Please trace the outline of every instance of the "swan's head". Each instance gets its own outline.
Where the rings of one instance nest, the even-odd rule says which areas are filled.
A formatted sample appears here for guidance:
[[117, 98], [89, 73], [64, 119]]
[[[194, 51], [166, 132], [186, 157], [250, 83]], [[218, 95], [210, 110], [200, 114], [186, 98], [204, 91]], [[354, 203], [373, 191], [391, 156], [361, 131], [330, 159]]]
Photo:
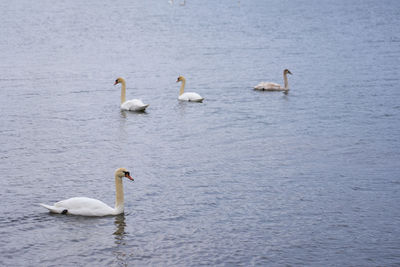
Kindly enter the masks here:
[[285, 69], [284, 72], [284, 74], [291, 74], [291, 75], [293, 74], [289, 71], [291, 70]]
[[182, 76], [180, 76], [178, 77], [176, 82], [186, 81], [184, 80], [186, 79]]
[[114, 85], [116, 85], [120, 83], [124, 83], [126, 81], [122, 78], [120, 77], [116, 79]]
[[135, 181], [134, 180], [130, 175], [130, 173], [127, 169], [123, 168], [120, 168], [115, 171], [115, 176], [121, 178], [121, 179], [125, 177], [131, 180], [131, 181]]

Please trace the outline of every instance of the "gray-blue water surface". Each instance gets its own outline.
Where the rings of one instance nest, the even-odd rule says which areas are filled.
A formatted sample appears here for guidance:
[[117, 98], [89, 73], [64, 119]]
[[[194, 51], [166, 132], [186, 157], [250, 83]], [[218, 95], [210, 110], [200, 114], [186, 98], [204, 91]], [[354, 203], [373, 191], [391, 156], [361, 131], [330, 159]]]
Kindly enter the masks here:
[[[399, 140], [400, 96], [400, 2], [395, 0], [375, 1], [189, 1], [123, 1], [22, 1], [0, 1], [0, 158], [0, 214], [0, 266], [139, 266], [148, 265], [175, 266], [219, 265], [266, 266], [392, 266], [400, 264], [400, 144]], [[114, 169], [125, 166], [137, 180], [133, 184], [125, 180], [125, 214], [115, 217], [89, 218], [50, 214], [38, 205], [76, 196], [93, 197], [114, 205]], [[128, 99], [139, 98], [150, 105], [146, 113], [120, 112], [120, 88], [112, 84], [118, 76], [126, 78]], [[294, 74], [289, 77], [290, 93], [252, 91], [252, 87], [261, 81], [283, 82], [282, 71], [286, 67]], [[202, 104], [177, 102], [179, 84], [175, 83], [178, 74], [187, 77], [187, 91], [194, 91], [206, 98]]]

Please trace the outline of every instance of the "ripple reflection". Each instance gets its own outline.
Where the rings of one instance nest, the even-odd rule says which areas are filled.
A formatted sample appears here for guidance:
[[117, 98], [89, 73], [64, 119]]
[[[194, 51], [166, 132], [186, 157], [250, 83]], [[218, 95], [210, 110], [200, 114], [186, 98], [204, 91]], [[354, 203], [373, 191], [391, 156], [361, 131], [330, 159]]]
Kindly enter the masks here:
[[113, 253], [115, 257], [115, 261], [117, 262], [118, 266], [128, 266], [128, 256], [123, 249], [126, 244], [124, 240], [126, 234], [125, 229], [126, 224], [125, 221], [125, 216], [124, 214], [120, 214], [115, 217], [115, 219], [114, 223], [116, 227], [116, 229], [114, 233], [113, 233], [115, 240], [116, 248]]
[[114, 223], [116, 227], [116, 231], [112, 234], [115, 236], [115, 243], [118, 244], [122, 244], [125, 234], [125, 227], [126, 225], [125, 220], [125, 216], [124, 214], [120, 214], [115, 217], [115, 219]]

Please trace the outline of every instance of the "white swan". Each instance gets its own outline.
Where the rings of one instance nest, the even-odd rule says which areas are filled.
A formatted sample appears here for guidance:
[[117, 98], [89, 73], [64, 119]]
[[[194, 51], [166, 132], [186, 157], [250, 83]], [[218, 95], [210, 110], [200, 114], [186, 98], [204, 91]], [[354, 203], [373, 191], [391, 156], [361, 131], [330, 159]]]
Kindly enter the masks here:
[[287, 69], [286, 68], [283, 72], [284, 82], [284, 87], [276, 83], [268, 82], [262, 82], [255, 86], [254, 89], [256, 90], [275, 91], [283, 91], [288, 92], [289, 90], [287, 75], [288, 74], [293, 74]]
[[184, 91], [186, 80], [183, 76], [179, 76], [176, 82], [182, 82], [180, 89], [179, 95], [178, 99], [182, 101], [199, 102], [201, 102], [205, 99], [198, 94], [193, 92], [190, 92], [184, 93]]
[[121, 83], [121, 108], [122, 110], [137, 111], [145, 111], [145, 109], [150, 105], [148, 104], [144, 104], [141, 100], [137, 99], [134, 99], [126, 101], [126, 83], [124, 79], [122, 78], [117, 78], [114, 84], [114, 85], [118, 85], [116, 84]]
[[125, 168], [120, 168], [115, 171], [115, 175], [116, 197], [115, 208], [111, 207], [99, 200], [91, 198], [83, 197], [75, 197], [57, 202], [53, 206], [44, 204], [39, 204], [53, 213], [68, 214], [86, 216], [99, 216], [116, 215], [120, 214], [124, 212], [124, 201], [123, 184], [122, 179], [125, 177], [133, 181], [135, 180], [130, 176], [129, 170], [128, 172]]

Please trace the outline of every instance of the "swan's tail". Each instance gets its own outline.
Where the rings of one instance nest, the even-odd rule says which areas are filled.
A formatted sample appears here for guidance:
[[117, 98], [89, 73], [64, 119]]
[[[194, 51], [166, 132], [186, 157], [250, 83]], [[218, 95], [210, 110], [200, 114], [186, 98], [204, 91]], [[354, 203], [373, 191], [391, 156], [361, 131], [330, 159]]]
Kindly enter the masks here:
[[148, 104], [144, 104], [144, 105], [136, 107], [133, 109], [131, 110], [136, 111], [145, 111], [145, 109], [150, 105]]
[[45, 208], [49, 210], [49, 211], [53, 213], [57, 213], [62, 214], [60, 213], [65, 213], [65, 208], [52, 206], [40, 203], [38, 204]]

